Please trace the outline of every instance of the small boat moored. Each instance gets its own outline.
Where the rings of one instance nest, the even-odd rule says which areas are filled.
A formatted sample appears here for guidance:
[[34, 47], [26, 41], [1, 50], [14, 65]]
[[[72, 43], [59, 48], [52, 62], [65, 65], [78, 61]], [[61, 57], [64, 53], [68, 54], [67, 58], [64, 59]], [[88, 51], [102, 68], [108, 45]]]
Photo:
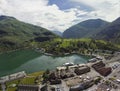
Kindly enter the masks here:
[[66, 63], [64, 63], [63, 66], [73, 66], [75, 64], [72, 62], [68, 63], [70, 62]]

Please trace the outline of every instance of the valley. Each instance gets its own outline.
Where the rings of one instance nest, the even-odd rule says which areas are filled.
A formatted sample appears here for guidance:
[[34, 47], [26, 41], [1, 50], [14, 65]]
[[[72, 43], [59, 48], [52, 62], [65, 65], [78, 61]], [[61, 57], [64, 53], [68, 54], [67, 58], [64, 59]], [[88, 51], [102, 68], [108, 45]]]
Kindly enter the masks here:
[[99, 89], [105, 91], [119, 91], [120, 87], [119, 86], [119, 75], [120, 60], [119, 56], [120, 46], [119, 35], [120, 29], [119, 31], [120, 20], [119, 18], [112, 22], [108, 22], [101, 19], [90, 19], [79, 23], [73, 26], [66, 30], [61, 35], [61, 32], [55, 31], [51, 31], [42, 27], [30, 24], [20, 21], [13, 17], [7, 16], [0, 16], [0, 80], [1, 85], [0, 91], [3, 89], [3, 91], [7, 90], [8, 91], [40, 91], [95, 91], [99, 91]]

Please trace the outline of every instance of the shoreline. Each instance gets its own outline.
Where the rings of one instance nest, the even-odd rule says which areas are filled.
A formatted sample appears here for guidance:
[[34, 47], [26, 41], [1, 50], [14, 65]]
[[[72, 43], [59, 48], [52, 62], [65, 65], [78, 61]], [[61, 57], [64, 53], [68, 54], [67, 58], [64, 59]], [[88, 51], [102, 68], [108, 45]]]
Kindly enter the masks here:
[[[30, 49], [31, 50], [35, 51], [44, 55], [48, 56], [57, 57], [68, 56], [76, 54], [82, 56], [95, 57], [95, 55], [87, 54], [82, 54], [78, 52], [72, 53], [65, 53], [57, 54], [44, 52], [38, 51], [34, 49]], [[7, 53], [10, 53], [18, 51], [25, 50], [29, 49], [30, 48], [24, 48], [22, 49], [10, 50], [11, 51], [0, 52], [0, 55]]]
[[47, 53], [41, 53], [47, 56], [59, 57], [60, 56], [67, 56], [76, 54], [82, 56], [95, 57], [97, 56], [95, 55], [87, 54], [83, 54], [77, 52], [73, 53], [65, 53], [59, 54]]

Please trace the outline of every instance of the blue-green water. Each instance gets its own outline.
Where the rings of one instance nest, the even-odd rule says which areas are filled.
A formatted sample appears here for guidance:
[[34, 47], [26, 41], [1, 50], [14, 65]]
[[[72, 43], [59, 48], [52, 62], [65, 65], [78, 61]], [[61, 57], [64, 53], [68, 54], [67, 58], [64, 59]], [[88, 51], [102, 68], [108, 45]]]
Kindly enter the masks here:
[[18, 51], [9, 53], [5, 53], [0, 55], [0, 76], [1, 76], [9, 74], [20, 71], [26, 71], [28, 73], [37, 72], [35, 71], [40, 71], [48, 69], [54, 69], [58, 66], [60, 66], [65, 63], [68, 62], [72, 62], [76, 64], [85, 63], [89, 60], [89, 57], [83, 56], [82, 56], [75, 54], [67, 56], [56, 57], [48, 56], [41, 54], [32, 50], [22, 50]]

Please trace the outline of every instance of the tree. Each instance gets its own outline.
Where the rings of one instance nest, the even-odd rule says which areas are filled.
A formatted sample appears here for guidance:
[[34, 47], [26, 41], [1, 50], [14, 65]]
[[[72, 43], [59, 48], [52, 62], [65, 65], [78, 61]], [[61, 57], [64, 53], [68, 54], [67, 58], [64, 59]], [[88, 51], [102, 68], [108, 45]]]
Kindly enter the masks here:
[[48, 68], [43, 74], [43, 79], [46, 83], [48, 81], [50, 72]]

